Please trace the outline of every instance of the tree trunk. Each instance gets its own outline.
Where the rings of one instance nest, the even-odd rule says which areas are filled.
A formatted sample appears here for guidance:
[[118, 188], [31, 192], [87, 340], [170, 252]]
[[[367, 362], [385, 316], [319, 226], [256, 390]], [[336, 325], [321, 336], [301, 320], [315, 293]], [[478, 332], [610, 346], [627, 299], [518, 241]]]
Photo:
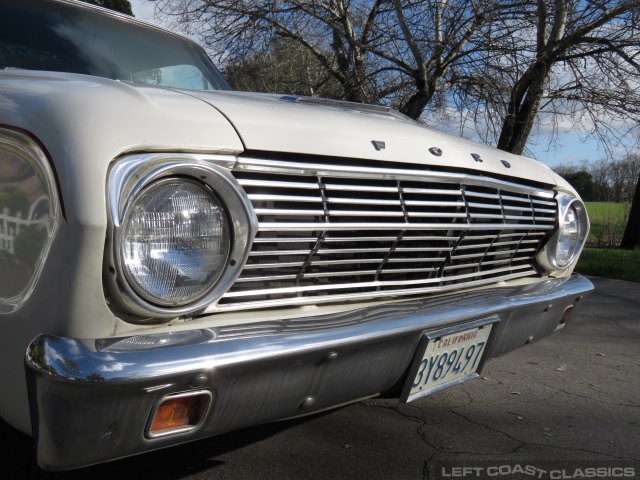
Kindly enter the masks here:
[[346, 46], [340, 31], [334, 27], [333, 32], [333, 41], [331, 45], [336, 56], [337, 68], [339, 72], [337, 79], [341, 86], [342, 90], [342, 99], [344, 100], [362, 103], [364, 100], [361, 95], [362, 91], [358, 84], [360, 79], [354, 77], [351, 72], [351, 66], [349, 61], [349, 57]]
[[639, 245], [640, 245], [640, 176], [639, 176], [628, 219], [621, 245], [621, 248], [626, 249], [633, 249]]
[[507, 114], [504, 121], [497, 147], [502, 150], [516, 154], [522, 154], [533, 125], [544, 91], [544, 87], [548, 80], [549, 71], [545, 65], [538, 65], [530, 75], [523, 78], [515, 85], [512, 91]]
[[404, 103], [400, 109], [400, 112], [414, 119], [418, 119], [426, 107], [432, 99], [436, 91], [436, 85], [433, 79], [427, 84], [418, 80], [416, 83], [418, 87], [417, 91]]
[[418, 119], [433, 95], [425, 90], [419, 90], [414, 94], [413, 94], [401, 108], [400, 111], [402, 113], [413, 119]]

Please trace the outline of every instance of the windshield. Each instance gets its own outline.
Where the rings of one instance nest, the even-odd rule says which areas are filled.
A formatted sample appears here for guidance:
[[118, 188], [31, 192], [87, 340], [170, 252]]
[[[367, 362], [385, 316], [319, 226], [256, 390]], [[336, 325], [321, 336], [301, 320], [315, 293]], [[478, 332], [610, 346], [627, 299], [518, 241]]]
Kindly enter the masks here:
[[196, 44], [177, 35], [132, 21], [128, 21], [91, 8], [48, 0], [0, 0], [0, 68], [15, 68], [78, 73], [103, 77], [140, 84], [200, 90], [226, 90], [230, 88], [202, 49]]

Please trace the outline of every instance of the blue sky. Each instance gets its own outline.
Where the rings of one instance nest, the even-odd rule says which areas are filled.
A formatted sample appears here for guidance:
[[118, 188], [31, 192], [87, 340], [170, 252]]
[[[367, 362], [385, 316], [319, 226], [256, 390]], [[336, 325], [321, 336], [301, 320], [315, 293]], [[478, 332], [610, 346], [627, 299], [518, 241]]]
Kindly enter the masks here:
[[594, 139], [585, 139], [583, 135], [575, 133], [565, 133], [559, 132], [556, 146], [549, 146], [551, 140], [549, 136], [544, 134], [532, 135], [529, 140], [528, 147], [533, 157], [543, 162], [552, 167], [560, 165], [580, 165], [585, 160], [589, 161], [607, 157], [607, 153], [599, 147], [599, 142]]
[[[526, 155], [543, 162], [552, 167], [560, 165], [580, 165], [585, 161], [593, 161], [610, 156], [611, 152], [606, 152], [595, 138], [589, 138], [586, 132], [575, 131], [570, 124], [565, 124], [558, 127], [558, 135], [554, 142], [550, 132], [543, 127], [532, 133], [529, 138]], [[154, 18], [154, 10], [155, 2], [147, 0], [130, 0], [134, 15], [139, 19], [152, 23], [162, 25], [159, 21]], [[623, 155], [625, 151], [621, 148], [616, 148], [613, 153]], [[634, 142], [630, 139], [628, 143], [630, 147]], [[473, 139], [474, 134], [468, 136]]]

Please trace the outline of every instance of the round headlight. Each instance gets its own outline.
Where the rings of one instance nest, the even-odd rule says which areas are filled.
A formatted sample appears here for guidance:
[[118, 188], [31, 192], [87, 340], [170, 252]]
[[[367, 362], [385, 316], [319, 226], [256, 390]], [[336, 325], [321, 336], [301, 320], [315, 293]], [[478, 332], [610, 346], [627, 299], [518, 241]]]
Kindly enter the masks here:
[[135, 292], [149, 302], [165, 306], [181, 306], [197, 301], [213, 287], [225, 269], [230, 249], [230, 235], [228, 221], [222, 204], [214, 194], [203, 185], [185, 179], [169, 179], [150, 184], [139, 194], [130, 207], [122, 229], [121, 256], [125, 277]]
[[539, 264], [548, 271], [568, 269], [576, 260], [585, 242], [589, 229], [589, 221], [584, 204], [580, 199], [567, 194], [562, 193], [557, 195], [558, 209], [558, 229], [549, 239], [537, 257]]
[[558, 243], [556, 251], [556, 261], [559, 267], [563, 268], [569, 265], [573, 260], [576, 254], [577, 249], [580, 243], [579, 233], [580, 229], [579, 221], [577, 212], [574, 206], [570, 206], [565, 213], [564, 218], [560, 220]]

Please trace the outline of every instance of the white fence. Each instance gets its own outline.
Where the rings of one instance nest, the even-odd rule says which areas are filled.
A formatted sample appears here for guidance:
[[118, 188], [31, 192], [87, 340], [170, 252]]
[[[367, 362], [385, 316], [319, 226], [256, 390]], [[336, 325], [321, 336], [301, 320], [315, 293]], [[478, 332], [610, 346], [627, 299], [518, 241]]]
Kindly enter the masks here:
[[11, 215], [9, 210], [6, 206], [0, 214], [0, 250], [7, 251], [12, 254], [14, 253], [15, 240], [23, 228], [34, 225], [40, 225], [48, 229], [49, 227], [49, 219], [48, 215], [41, 218], [34, 218], [37, 208], [43, 201], [48, 203], [48, 198], [45, 195], [32, 204], [27, 215], [23, 219], [22, 212], [18, 212], [14, 215]]

